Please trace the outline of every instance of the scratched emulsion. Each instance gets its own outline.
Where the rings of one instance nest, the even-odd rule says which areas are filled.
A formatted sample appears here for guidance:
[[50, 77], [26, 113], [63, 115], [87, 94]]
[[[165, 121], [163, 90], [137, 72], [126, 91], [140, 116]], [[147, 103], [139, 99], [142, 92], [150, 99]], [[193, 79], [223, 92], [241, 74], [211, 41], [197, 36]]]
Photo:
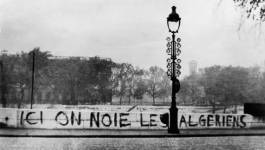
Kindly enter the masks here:
[[0, 149], [7, 150], [27, 150], [32, 149], [51, 150], [72, 150], [76, 149], [81, 150], [86, 150], [117, 149], [122, 149], [133, 150], [137, 149], [154, 150], [166, 149], [173, 150], [179, 149], [180, 150], [239, 150], [265, 150], [265, 136], [241, 136], [239, 137], [204, 137], [182, 138], [0, 138]]

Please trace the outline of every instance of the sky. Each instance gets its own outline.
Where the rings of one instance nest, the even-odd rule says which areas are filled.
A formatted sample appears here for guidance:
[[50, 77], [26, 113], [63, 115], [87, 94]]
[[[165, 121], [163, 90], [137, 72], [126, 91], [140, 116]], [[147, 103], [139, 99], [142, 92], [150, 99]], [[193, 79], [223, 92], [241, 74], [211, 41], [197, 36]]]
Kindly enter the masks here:
[[[126, 62], [146, 69], [152, 66], [159, 66], [166, 70], [166, 60], [168, 56], [166, 53], [166, 37], [171, 36], [167, 28], [166, 19], [173, 5], [177, 6], [177, 11], [182, 19], [182, 23], [178, 35], [182, 40], [181, 55], [183, 76], [189, 74], [188, 63], [192, 60], [197, 60], [199, 68], [215, 65], [252, 66], [258, 64], [264, 64], [265, 56], [265, 41], [262, 32], [255, 27], [253, 22], [241, 19], [241, 10], [236, 7], [233, 1], [219, 0], [128, 0], [22, 0], [0, 0], [0, 50], [6, 49], [11, 53], [16, 53], [22, 51], [27, 52], [38, 46], [43, 51], [51, 51], [51, 54], [58, 56], [81, 56], [90, 57], [97, 56], [109, 58], [116, 62]], [[241, 29], [238, 30], [241, 23]]]

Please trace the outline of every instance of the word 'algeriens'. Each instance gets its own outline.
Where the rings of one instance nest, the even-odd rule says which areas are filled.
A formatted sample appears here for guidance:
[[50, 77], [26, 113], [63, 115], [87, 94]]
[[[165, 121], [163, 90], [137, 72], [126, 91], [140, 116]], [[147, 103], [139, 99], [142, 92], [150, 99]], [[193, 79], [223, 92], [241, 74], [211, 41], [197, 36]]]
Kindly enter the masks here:
[[244, 119], [247, 116], [245, 115], [227, 115], [209, 114], [203, 114], [198, 116], [190, 115], [182, 115], [180, 118], [179, 123], [179, 127], [182, 128], [193, 128], [198, 127], [202, 128], [204, 127], [209, 128], [214, 127], [219, 128], [217, 127], [224, 128], [242, 128], [246, 127], [246, 123]]

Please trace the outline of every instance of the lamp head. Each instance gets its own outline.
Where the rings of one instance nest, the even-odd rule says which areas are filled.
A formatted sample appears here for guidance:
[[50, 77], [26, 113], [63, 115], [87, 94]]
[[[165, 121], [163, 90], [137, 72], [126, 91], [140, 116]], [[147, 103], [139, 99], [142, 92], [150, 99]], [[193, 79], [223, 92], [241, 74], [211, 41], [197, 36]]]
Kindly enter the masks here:
[[167, 18], [167, 23], [169, 31], [169, 32], [174, 33], [178, 33], [178, 32], [180, 25], [181, 18], [179, 16], [177, 12], [176, 14], [176, 7], [174, 6], [172, 6], [172, 11]]

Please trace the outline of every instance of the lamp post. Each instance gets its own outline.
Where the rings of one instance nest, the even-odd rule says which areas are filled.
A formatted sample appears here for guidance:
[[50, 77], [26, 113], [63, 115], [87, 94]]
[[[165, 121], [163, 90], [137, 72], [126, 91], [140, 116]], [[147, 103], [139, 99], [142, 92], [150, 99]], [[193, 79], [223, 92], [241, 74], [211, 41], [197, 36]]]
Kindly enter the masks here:
[[3, 62], [4, 61], [0, 60], [1, 75], [1, 97], [2, 107], [6, 107], [6, 88], [5, 75]]
[[34, 84], [35, 70], [35, 50], [37, 49], [35, 49], [29, 54], [32, 54], [32, 73], [31, 88], [31, 100], [30, 109], [32, 109], [32, 107], [34, 100]]
[[6, 94], [7, 92], [7, 84], [5, 79], [6, 75], [5, 72], [6, 72], [5, 70], [4, 59], [8, 52], [7, 50], [1, 50], [1, 58], [0, 63], [1, 73], [0, 71], [1, 75], [1, 97], [2, 107], [4, 107], [5, 108], [7, 104]]
[[180, 47], [181, 47], [180, 43], [181, 39], [179, 38], [178, 37], [176, 42], [175, 38], [175, 34], [178, 33], [179, 27], [180, 27], [181, 19], [177, 13], [176, 12], [176, 8], [177, 7], [173, 6], [172, 11], [167, 18], [167, 25], [170, 33], [172, 33], [172, 41], [170, 37], [167, 38], [168, 43], [167, 44], [167, 52], [169, 56], [170, 54], [170, 58], [167, 59], [167, 66], [168, 70], [167, 71], [167, 75], [171, 78], [172, 82], [172, 100], [170, 110], [169, 124], [168, 131], [170, 133], [179, 133], [178, 124], [178, 109], [176, 106], [176, 93], [179, 91], [180, 87], [180, 83], [177, 77], [179, 77], [181, 73], [180, 71], [181, 67], [180, 64], [181, 60], [176, 57], [179, 56], [181, 52]]

